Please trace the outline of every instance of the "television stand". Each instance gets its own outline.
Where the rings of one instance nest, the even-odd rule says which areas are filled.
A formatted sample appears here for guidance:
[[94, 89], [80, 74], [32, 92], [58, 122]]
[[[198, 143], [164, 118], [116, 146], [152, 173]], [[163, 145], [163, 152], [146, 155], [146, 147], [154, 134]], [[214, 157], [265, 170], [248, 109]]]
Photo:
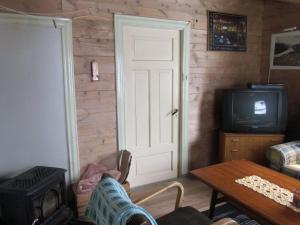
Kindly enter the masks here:
[[219, 158], [221, 162], [234, 160], [245, 159], [255, 162], [262, 165], [267, 165], [266, 152], [270, 146], [276, 145], [284, 142], [285, 134], [266, 134], [244, 133], [227, 133], [220, 130], [219, 137]]

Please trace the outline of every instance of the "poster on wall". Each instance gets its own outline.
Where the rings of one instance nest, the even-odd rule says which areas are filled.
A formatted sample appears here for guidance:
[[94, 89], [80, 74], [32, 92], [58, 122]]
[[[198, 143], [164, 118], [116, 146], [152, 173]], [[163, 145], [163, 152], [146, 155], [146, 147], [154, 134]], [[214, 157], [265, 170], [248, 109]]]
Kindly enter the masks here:
[[247, 18], [246, 16], [230, 14], [210, 11], [208, 11], [208, 50], [219, 51], [239, 51], [243, 52], [247, 51]]
[[300, 31], [293, 31], [291, 32], [272, 34], [271, 45], [270, 68], [273, 69], [300, 69]]

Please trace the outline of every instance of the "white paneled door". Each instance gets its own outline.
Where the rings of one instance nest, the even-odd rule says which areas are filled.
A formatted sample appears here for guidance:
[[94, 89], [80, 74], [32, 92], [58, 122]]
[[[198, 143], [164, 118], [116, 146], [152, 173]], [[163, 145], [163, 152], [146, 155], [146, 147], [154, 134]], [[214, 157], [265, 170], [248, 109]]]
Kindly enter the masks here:
[[125, 106], [125, 136], [126, 148], [133, 153], [133, 159], [131, 169], [129, 176], [129, 180], [133, 186], [139, 186], [144, 184], [177, 177], [178, 171], [178, 153], [179, 149], [178, 138], [179, 131], [180, 87], [179, 70], [180, 72], [180, 34], [178, 30], [157, 29], [125, 26], [123, 31], [124, 61]]

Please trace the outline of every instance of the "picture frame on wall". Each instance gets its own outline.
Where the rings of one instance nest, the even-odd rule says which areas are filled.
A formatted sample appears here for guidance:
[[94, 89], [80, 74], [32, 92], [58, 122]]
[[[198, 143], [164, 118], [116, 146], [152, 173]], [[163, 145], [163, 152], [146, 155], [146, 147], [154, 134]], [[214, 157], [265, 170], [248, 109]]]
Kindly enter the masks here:
[[270, 63], [270, 69], [300, 69], [300, 30], [295, 31], [282, 33], [280, 33], [272, 34], [271, 40]]
[[208, 11], [208, 50], [215, 51], [232, 51], [247, 52], [247, 16], [210, 11]]

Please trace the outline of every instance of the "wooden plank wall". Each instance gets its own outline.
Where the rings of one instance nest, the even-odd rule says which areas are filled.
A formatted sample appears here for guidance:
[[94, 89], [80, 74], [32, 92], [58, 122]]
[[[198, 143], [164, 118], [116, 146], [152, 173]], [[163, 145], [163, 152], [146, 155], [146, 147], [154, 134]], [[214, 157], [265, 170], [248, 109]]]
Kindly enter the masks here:
[[[261, 71], [262, 81], [266, 82], [268, 77], [270, 61], [271, 34], [283, 32], [283, 29], [297, 26], [300, 30], [300, 4], [291, 4], [267, 1], [266, 0], [265, 7], [265, 11], [263, 19], [264, 23], [263, 30], [262, 49], [261, 66]], [[292, 139], [295, 137], [296, 127], [299, 123], [300, 107], [300, 97], [299, 99], [300, 91], [299, 87], [300, 85], [300, 70], [271, 70], [270, 74], [271, 76], [270, 81], [276, 83], [283, 83], [287, 85], [289, 96], [289, 100], [288, 104], [289, 108], [288, 136]]]
[[[190, 169], [205, 166], [216, 160], [218, 133], [220, 125], [220, 98], [222, 89], [237, 86], [243, 86], [248, 82], [256, 82], [260, 80], [261, 46], [264, 4], [262, 0], [53, 0], [0, 0], [1, 4], [21, 10], [39, 12], [49, 12], [66, 17], [73, 17], [73, 40], [75, 65], [78, 120], [81, 168], [85, 167], [88, 163], [97, 161], [116, 153], [116, 116], [115, 83], [114, 40], [113, 23], [113, 13], [179, 20], [192, 22], [191, 44], [190, 83], [190, 96], [189, 100], [190, 108], [189, 123], [190, 139]], [[231, 52], [210, 52], [206, 51], [207, 37], [207, 10], [211, 10], [223, 12], [240, 14], [248, 16], [248, 49], [247, 53]], [[90, 62], [94, 59], [99, 62], [101, 77], [99, 82], [91, 83], [90, 78]]]

